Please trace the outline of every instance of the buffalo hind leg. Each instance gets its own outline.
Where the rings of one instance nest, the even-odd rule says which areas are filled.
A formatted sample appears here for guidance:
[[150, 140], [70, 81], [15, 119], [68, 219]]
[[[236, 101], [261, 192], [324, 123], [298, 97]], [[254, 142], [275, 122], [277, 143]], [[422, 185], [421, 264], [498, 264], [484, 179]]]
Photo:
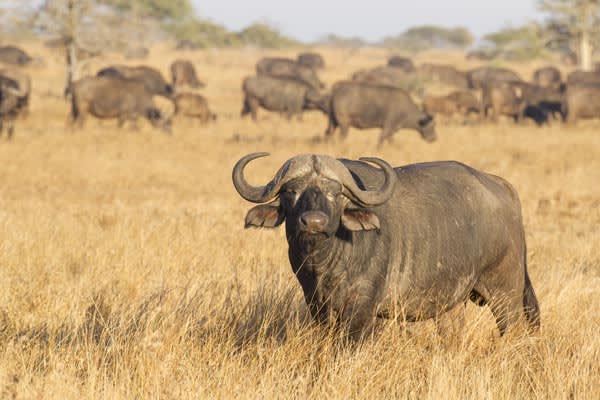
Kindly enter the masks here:
[[497, 266], [491, 268], [483, 274], [474, 288], [470, 295], [470, 299], [479, 305], [488, 304], [495, 318], [497, 326], [501, 336], [505, 334], [508, 328], [512, 325], [516, 323], [523, 312], [524, 298], [524, 287], [525, 279], [524, 272], [525, 268], [519, 256], [508, 253], [504, 258]]

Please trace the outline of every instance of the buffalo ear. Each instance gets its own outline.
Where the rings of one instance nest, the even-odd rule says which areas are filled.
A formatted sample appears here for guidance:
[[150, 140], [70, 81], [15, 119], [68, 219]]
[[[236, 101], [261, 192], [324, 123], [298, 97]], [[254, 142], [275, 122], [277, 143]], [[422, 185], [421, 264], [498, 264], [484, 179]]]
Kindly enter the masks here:
[[379, 219], [376, 214], [370, 211], [363, 209], [345, 209], [343, 214], [341, 218], [342, 223], [345, 228], [351, 231], [370, 230], [380, 230], [380, 223]]
[[280, 225], [285, 220], [285, 216], [279, 206], [279, 202], [277, 201], [269, 204], [261, 204], [250, 209], [247, 214], [245, 220], [245, 228], [254, 227], [274, 228]]

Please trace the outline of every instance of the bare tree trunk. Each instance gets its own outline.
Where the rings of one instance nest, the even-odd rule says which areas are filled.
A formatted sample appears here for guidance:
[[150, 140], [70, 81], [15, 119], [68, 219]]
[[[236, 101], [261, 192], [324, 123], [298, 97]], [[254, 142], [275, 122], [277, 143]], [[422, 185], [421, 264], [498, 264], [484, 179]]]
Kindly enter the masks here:
[[582, 6], [580, 17], [581, 17], [581, 33], [579, 39], [579, 54], [580, 68], [585, 71], [588, 71], [592, 69], [592, 47], [590, 41], [590, 34], [593, 23], [591, 20], [591, 14], [593, 5], [591, 1], [586, 1]]
[[587, 30], [583, 30], [580, 37], [580, 41], [579, 45], [580, 45], [579, 51], [580, 55], [580, 68], [585, 71], [590, 71], [592, 68], [592, 50], [589, 38], [589, 33]]
[[72, 84], [76, 78], [75, 76], [77, 64], [76, 43], [76, 37], [77, 11], [75, 8], [74, 0], [69, 0], [67, 4], [68, 16], [68, 37], [66, 43], [66, 62], [67, 66], [66, 75], [65, 97], [68, 99], [70, 97]]

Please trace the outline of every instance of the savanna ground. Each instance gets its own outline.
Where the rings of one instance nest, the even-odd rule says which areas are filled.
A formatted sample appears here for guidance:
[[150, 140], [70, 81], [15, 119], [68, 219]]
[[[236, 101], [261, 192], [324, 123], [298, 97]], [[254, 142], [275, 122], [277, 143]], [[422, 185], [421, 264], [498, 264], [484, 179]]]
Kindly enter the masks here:
[[[170, 137], [140, 121], [141, 131], [117, 130], [115, 122], [88, 119], [86, 129], [74, 132], [64, 129], [69, 106], [60, 98], [63, 86], [62, 57], [31, 43], [25, 46], [45, 59], [45, 66], [29, 67], [34, 86], [30, 118], [19, 122], [13, 141], [0, 140], [0, 399], [157, 398], [425, 398], [436, 399], [599, 398], [600, 380], [600, 122], [590, 121], [574, 127], [553, 126], [538, 128], [532, 125], [438, 123], [439, 141], [427, 145], [415, 132], [402, 131], [381, 152], [375, 149], [378, 131], [351, 131], [347, 142], [319, 143], [312, 139], [325, 131], [326, 119], [317, 112], [305, 114], [304, 121], [290, 121], [262, 111], [257, 124], [239, 118], [242, 77], [253, 72], [253, 64], [262, 54], [293, 54], [243, 50], [179, 53], [158, 47], [147, 62], [167, 72], [169, 63], [179, 56], [191, 59], [208, 86], [203, 92], [220, 119], [207, 126], [178, 121]], [[231, 183], [231, 169], [236, 160], [251, 151], [269, 151], [273, 155], [248, 167], [249, 180], [258, 184], [269, 179], [284, 160], [300, 152], [313, 152], [348, 157], [376, 155], [395, 165], [428, 160], [455, 159], [508, 179], [520, 191], [529, 248], [529, 271], [541, 305], [543, 329], [531, 337], [518, 328], [500, 339], [488, 309], [467, 305], [467, 321], [460, 335], [444, 337], [428, 322], [404, 329], [396, 321], [383, 324], [375, 336], [353, 347], [310, 321], [300, 290], [288, 262], [283, 231], [244, 231], [243, 218], [250, 205], [238, 196]], [[381, 50], [322, 50], [329, 67], [321, 75], [329, 85], [357, 69], [383, 63], [388, 53]], [[463, 68], [469, 67], [460, 54], [424, 54], [416, 60], [454, 63]], [[538, 64], [514, 66], [527, 78]], [[120, 58], [114, 57], [89, 66], [90, 70]]]

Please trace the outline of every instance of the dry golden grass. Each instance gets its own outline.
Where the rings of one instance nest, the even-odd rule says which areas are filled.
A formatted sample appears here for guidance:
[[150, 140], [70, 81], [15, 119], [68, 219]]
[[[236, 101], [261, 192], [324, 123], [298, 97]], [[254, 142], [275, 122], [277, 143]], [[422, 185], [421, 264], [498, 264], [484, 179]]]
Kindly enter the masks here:
[[[584, 123], [577, 127], [515, 126], [507, 121], [496, 126], [438, 125], [439, 141], [429, 145], [411, 131], [397, 133], [395, 143], [376, 153], [376, 131], [350, 131], [349, 141], [323, 144], [311, 140], [324, 131], [327, 121], [318, 113], [306, 113], [303, 122], [289, 121], [261, 111], [259, 123], [239, 119], [242, 77], [253, 72], [253, 63], [266, 52], [214, 50], [184, 54], [156, 48], [149, 62], [165, 71], [174, 57], [189, 57], [209, 84], [204, 92], [220, 120], [205, 127], [179, 121], [171, 138], [141, 123], [141, 132], [115, 129], [115, 123], [90, 120], [82, 132], [64, 130], [68, 107], [60, 97], [63, 85], [62, 58], [29, 43], [28, 47], [44, 56], [47, 66], [28, 68], [35, 79], [31, 118], [18, 124], [14, 140], [0, 139], [0, 399], [258, 398], [384, 398], [477, 399], [562, 398], [595, 399], [600, 395], [600, 140], [597, 122]], [[351, 157], [374, 154], [396, 164], [453, 158], [508, 179], [516, 186], [522, 199], [529, 251], [529, 269], [542, 309], [542, 331], [532, 337], [516, 331], [500, 339], [488, 309], [469, 305], [463, 333], [454, 337], [440, 337], [429, 322], [404, 329], [396, 322], [385, 323], [374, 337], [356, 346], [345, 346], [337, 336], [312, 324], [287, 259], [282, 231], [243, 231], [243, 218], [249, 206], [235, 192], [230, 181], [231, 166], [241, 155], [258, 150], [272, 152], [272, 156], [248, 167], [253, 183], [268, 179], [281, 162], [300, 151]], [[329, 84], [359, 68], [383, 63], [386, 53], [379, 50], [323, 50], [329, 67], [322, 75]], [[424, 54], [418, 59], [467, 65], [458, 54]], [[516, 67], [528, 77], [535, 64]]]

